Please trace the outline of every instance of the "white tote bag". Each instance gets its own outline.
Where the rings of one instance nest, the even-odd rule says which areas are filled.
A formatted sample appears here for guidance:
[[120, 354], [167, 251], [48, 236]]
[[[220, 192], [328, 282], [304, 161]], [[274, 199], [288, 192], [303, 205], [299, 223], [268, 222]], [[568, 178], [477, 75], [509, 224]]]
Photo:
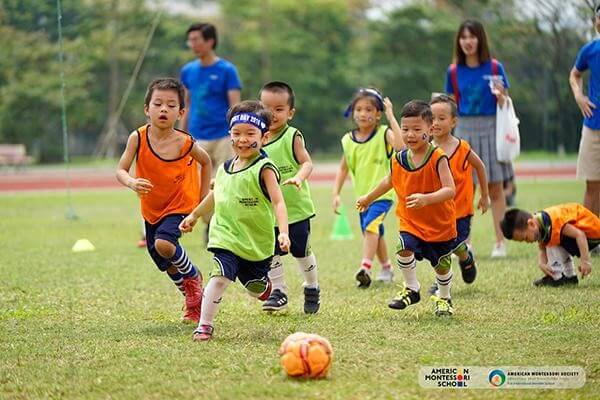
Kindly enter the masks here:
[[496, 138], [497, 160], [501, 162], [510, 162], [515, 160], [518, 156], [520, 152], [519, 120], [516, 116], [512, 100], [511, 98], [507, 96], [502, 108], [498, 103], [497, 107], [496, 122]]

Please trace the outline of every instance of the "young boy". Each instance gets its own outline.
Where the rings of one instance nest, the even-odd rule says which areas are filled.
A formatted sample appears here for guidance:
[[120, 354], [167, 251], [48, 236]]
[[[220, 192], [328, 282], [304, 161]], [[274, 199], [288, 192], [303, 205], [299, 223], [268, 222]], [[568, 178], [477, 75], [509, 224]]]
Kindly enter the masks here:
[[452, 281], [451, 256], [456, 247], [456, 218], [454, 200], [455, 188], [447, 157], [442, 150], [429, 143], [429, 138], [433, 116], [429, 104], [423, 101], [413, 100], [404, 105], [401, 114], [400, 128], [403, 141], [407, 149], [397, 152], [392, 159], [392, 171], [376, 188], [357, 200], [357, 208], [362, 211], [375, 199], [394, 188], [398, 198], [396, 213], [399, 218], [399, 243], [397, 249], [397, 261], [404, 278], [404, 287], [389, 304], [390, 308], [401, 310], [420, 301], [420, 285], [417, 279], [415, 256], [417, 260], [427, 259], [435, 269], [439, 295], [431, 297], [435, 303], [435, 315], [442, 316], [454, 314], [450, 291]]
[[[480, 189], [480, 195], [478, 206], [482, 213], [486, 212], [490, 203], [488, 191], [488, 185], [485, 167], [478, 155], [472, 150], [468, 142], [455, 137], [451, 134], [457, 123], [457, 109], [456, 104], [452, 98], [443, 94], [434, 97], [430, 103], [433, 116], [432, 133], [434, 144], [444, 151], [448, 158], [449, 165], [454, 179], [456, 194], [454, 199], [456, 210], [457, 243], [458, 247], [454, 253], [458, 256], [463, 281], [468, 284], [473, 283], [476, 277], [476, 265], [473, 253], [468, 243], [471, 226], [471, 221], [474, 211], [473, 203], [474, 197], [474, 188], [472, 178], [474, 168], [476, 172]], [[438, 290], [435, 283], [429, 292], [433, 294]]]
[[[304, 278], [303, 288], [304, 292], [304, 313], [315, 314], [320, 308], [320, 290], [317, 277], [317, 263], [316, 258], [309, 244], [310, 228], [310, 219], [316, 214], [307, 180], [313, 169], [311, 158], [305, 146], [302, 133], [288, 124], [295, 114], [295, 96], [291, 87], [284, 82], [274, 81], [264, 85], [259, 94], [260, 100], [271, 113], [272, 117], [271, 124], [265, 138], [264, 150], [280, 172], [282, 183], [281, 190], [288, 210], [289, 232], [291, 243], [290, 252], [297, 262], [298, 267]], [[281, 311], [287, 308], [288, 300], [288, 289], [285, 282], [283, 265], [281, 257], [286, 254], [275, 242], [275, 252], [269, 273], [273, 289], [269, 298], [263, 304], [263, 311]], [[276, 225], [274, 234], [278, 236], [279, 230]]]
[[600, 245], [600, 218], [583, 206], [577, 203], [567, 203], [546, 208], [532, 215], [524, 210], [512, 209], [506, 212], [504, 218], [500, 224], [504, 235], [508, 240], [523, 241], [530, 243], [537, 242], [539, 246], [538, 265], [545, 275], [532, 283], [536, 286], [561, 286], [567, 284], [578, 284], [578, 279], [574, 269], [572, 256], [580, 257], [580, 265], [579, 270], [583, 278], [591, 272], [590, 250]]
[[[137, 193], [141, 201], [141, 211], [144, 218], [148, 252], [160, 271], [164, 271], [185, 296], [185, 308], [184, 321], [198, 323], [200, 316], [200, 307], [202, 295], [202, 276], [190, 260], [178, 241], [181, 235], [178, 226], [183, 219], [208, 192], [211, 173], [211, 163], [208, 154], [197, 145], [188, 133], [174, 128], [175, 123], [183, 116], [185, 109], [183, 85], [178, 81], [170, 78], [155, 79], [149, 86], [145, 98], [144, 111], [150, 123], [139, 128], [129, 136], [126, 148], [118, 164], [117, 180]], [[136, 177], [130, 176], [129, 171], [135, 157], [136, 161]], [[198, 162], [201, 167], [201, 179], [198, 183]]]

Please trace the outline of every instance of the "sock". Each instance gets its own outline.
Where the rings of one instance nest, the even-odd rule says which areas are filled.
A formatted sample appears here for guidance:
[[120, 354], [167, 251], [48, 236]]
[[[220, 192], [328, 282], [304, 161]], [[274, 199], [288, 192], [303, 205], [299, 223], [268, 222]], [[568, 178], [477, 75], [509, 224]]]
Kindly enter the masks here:
[[272, 259], [268, 276], [271, 281], [273, 290], [278, 289], [283, 293], [287, 295], [288, 289], [284, 277], [284, 273], [283, 264], [281, 260], [281, 256], [275, 255]]
[[201, 317], [198, 325], [213, 325], [213, 321], [221, 301], [223, 293], [231, 281], [225, 277], [221, 276], [215, 276], [210, 279], [203, 292], [203, 299], [201, 309]]
[[198, 275], [198, 271], [194, 265], [189, 259], [184, 249], [177, 243], [175, 253], [170, 260], [171, 262], [185, 278], [196, 278]]
[[361, 262], [361, 268], [362, 268], [366, 269], [370, 271], [372, 266], [372, 259], [364, 258], [363, 258]]
[[392, 267], [390, 260], [388, 259], [387, 261], [383, 262], [381, 262], [381, 265], [383, 269], [390, 270]]
[[575, 276], [576, 274], [572, 257], [567, 258], [563, 263], [563, 274], [568, 278]]
[[309, 256], [301, 258], [296, 258], [300, 272], [303, 274], [304, 280], [303, 286], [309, 288], [318, 288], [317, 267], [317, 261], [313, 252]]
[[561, 279], [563, 271], [563, 266], [561, 262], [557, 260], [556, 261], [548, 263], [548, 266], [551, 273], [551, 277], [555, 280]]
[[436, 280], [439, 292], [439, 297], [446, 299], [450, 299], [451, 295], [450, 294], [453, 273], [451, 269], [445, 274], [440, 274], [436, 272]]
[[167, 274], [181, 293], [185, 295], [185, 293], [183, 287], [183, 276], [181, 273], [177, 272], [173, 274], [167, 272]]
[[414, 291], [418, 292], [420, 289], [420, 284], [417, 279], [416, 270], [416, 261], [413, 255], [406, 257], [401, 256], [397, 254], [397, 262], [400, 269], [402, 273], [406, 287]]

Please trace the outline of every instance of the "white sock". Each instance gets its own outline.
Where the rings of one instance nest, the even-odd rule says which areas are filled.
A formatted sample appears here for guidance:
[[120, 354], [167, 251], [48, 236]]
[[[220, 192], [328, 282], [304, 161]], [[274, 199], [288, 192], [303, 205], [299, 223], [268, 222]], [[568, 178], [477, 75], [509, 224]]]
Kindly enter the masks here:
[[268, 275], [272, 285], [272, 290], [278, 289], [283, 293], [287, 295], [288, 289], [284, 277], [284, 270], [282, 261], [280, 255], [275, 255], [272, 259], [269, 270]]
[[447, 299], [450, 299], [451, 295], [450, 294], [453, 273], [451, 269], [445, 274], [440, 274], [436, 273], [436, 280], [439, 292], [439, 297]]
[[416, 261], [413, 255], [406, 257], [401, 256], [397, 254], [397, 263], [402, 273], [406, 287], [414, 291], [420, 291], [420, 284], [417, 279], [416, 268]]
[[303, 274], [304, 280], [303, 286], [309, 288], [318, 288], [317, 265], [317, 261], [313, 252], [309, 256], [301, 258], [296, 258], [300, 272]]
[[201, 311], [201, 317], [198, 325], [213, 325], [213, 319], [216, 314], [224, 292], [227, 287], [231, 282], [229, 279], [223, 276], [215, 276], [210, 279], [204, 290]]

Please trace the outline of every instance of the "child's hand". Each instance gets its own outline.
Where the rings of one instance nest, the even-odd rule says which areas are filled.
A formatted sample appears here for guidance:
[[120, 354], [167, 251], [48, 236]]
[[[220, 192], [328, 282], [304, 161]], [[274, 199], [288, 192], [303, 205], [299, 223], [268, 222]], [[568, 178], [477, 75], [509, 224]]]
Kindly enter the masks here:
[[340, 206], [341, 200], [340, 202], [340, 197], [339, 195], [335, 195], [333, 198], [332, 205], [333, 210], [335, 214], [340, 214], [338, 210]]
[[368, 207], [370, 204], [366, 195], [364, 195], [357, 199], [356, 204], [356, 209], [361, 213], [365, 211]]
[[424, 194], [419, 193], [415, 193], [406, 197], [406, 204], [407, 208], [411, 208], [418, 209], [424, 207], [428, 204], [427, 200], [427, 196]]
[[548, 276], [552, 276], [551, 270], [550, 269], [548, 265], [544, 263], [540, 262], [538, 265], [539, 269], [546, 275]]
[[587, 260], [581, 260], [581, 264], [579, 268], [579, 270], [581, 274], [582, 279], [584, 278], [591, 273], [591, 261]]
[[151, 182], [149, 180], [142, 178], [132, 178], [132, 179], [129, 183], [128, 187], [130, 188], [137, 193], [143, 195], [148, 193], [152, 190], [153, 186]]
[[393, 114], [393, 105], [389, 97], [385, 97], [384, 100], [383, 100], [385, 113], [386, 115]]
[[481, 210], [481, 214], [484, 214], [489, 208], [490, 204], [490, 200], [489, 196], [481, 196], [478, 203], [478, 209]]
[[192, 214], [191, 214], [184, 218], [184, 220], [179, 224], [179, 228], [181, 232], [186, 233], [192, 232], [197, 220]]
[[280, 249], [285, 252], [288, 252], [290, 247], [290, 241], [289, 237], [287, 233], [281, 232], [278, 236], [278, 241]]
[[295, 186], [297, 190], [300, 190], [301, 189], [302, 181], [303, 183], [302, 179], [296, 176], [293, 177], [288, 179], [281, 184], [284, 185], [293, 185]]

